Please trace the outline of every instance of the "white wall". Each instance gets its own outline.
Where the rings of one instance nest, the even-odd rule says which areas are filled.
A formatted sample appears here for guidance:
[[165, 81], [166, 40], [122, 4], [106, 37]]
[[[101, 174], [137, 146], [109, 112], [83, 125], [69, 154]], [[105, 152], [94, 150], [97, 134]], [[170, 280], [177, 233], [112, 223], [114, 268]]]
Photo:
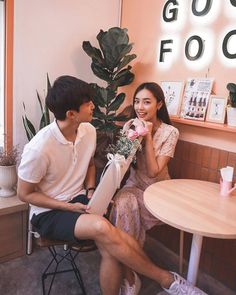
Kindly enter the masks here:
[[120, 0], [42, 0], [38, 1], [34, 0], [15, 0], [14, 31], [14, 87], [13, 136], [14, 144], [18, 144], [22, 147], [27, 141], [21, 118], [23, 111], [22, 103], [24, 100], [29, 118], [38, 126], [39, 118], [39, 107], [36, 96], [36, 88], [42, 97], [44, 97], [46, 85], [46, 74], [48, 73], [52, 83], [59, 75], [67, 74], [76, 76], [88, 82], [97, 82], [101, 83], [101, 80], [96, 79], [90, 67], [91, 60], [82, 49], [82, 42], [88, 40], [97, 47], [96, 36], [100, 29], [106, 30], [114, 26], [119, 26]]

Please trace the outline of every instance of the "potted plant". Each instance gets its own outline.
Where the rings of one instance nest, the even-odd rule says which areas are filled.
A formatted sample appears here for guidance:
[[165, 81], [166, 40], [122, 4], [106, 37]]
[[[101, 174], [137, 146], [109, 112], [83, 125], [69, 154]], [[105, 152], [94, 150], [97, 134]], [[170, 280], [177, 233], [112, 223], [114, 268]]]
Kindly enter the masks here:
[[227, 88], [229, 91], [228, 103], [227, 108], [227, 124], [230, 126], [235, 126], [236, 128], [236, 84], [234, 83], [228, 83], [227, 86]]
[[[36, 91], [37, 97], [39, 104], [41, 112], [41, 118], [40, 120], [38, 129], [40, 130], [41, 129], [47, 125], [50, 124], [50, 120], [49, 111], [47, 106], [45, 103], [43, 104], [42, 100], [39, 95], [38, 91]], [[34, 137], [36, 133], [36, 129], [33, 124], [28, 118], [26, 114], [26, 110], [25, 105], [23, 102], [23, 106], [25, 114], [22, 117], [24, 127], [26, 134], [27, 137], [29, 141]], [[51, 88], [51, 84], [47, 73], [47, 93], [50, 88]]]
[[97, 36], [98, 43], [100, 48], [93, 47], [89, 41], [84, 41], [82, 46], [87, 55], [92, 58], [91, 68], [94, 74], [99, 78], [105, 82], [105, 88], [95, 83], [91, 83], [95, 93], [94, 98], [94, 103], [95, 107], [94, 112], [94, 117], [92, 123], [97, 128], [97, 148], [95, 158], [97, 168], [103, 167], [105, 158], [104, 150], [109, 144], [114, 142], [114, 136], [121, 127], [116, 123], [119, 122], [126, 121], [128, 117], [127, 112], [128, 107], [121, 113], [118, 114], [118, 110], [125, 99], [125, 93], [122, 92], [118, 93], [118, 87], [130, 84], [134, 79], [134, 75], [131, 71], [132, 67], [128, 64], [137, 56], [134, 54], [128, 54], [131, 52], [133, 45], [129, 42], [129, 38], [127, 33], [127, 29], [123, 29], [118, 27], [114, 27], [106, 31], [100, 30]]
[[9, 197], [15, 195], [15, 188], [17, 180], [16, 166], [17, 162], [18, 155], [18, 151], [17, 147], [13, 147], [5, 151], [4, 149], [0, 150], [0, 197]]

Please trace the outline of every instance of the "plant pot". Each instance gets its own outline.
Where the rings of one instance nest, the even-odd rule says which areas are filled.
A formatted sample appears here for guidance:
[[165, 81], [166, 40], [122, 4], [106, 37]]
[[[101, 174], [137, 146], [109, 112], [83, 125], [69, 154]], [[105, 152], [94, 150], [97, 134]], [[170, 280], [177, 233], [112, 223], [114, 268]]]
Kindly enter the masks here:
[[16, 165], [12, 165], [14, 166], [0, 166], [0, 197], [10, 197], [15, 195], [16, 193], [15, 188], [17, 181]]
[[236, 127], [236, 108], [234, 108], [230, 106], [228, 106], [227, 109], [227, 123], [229, 126], [233, 126]]

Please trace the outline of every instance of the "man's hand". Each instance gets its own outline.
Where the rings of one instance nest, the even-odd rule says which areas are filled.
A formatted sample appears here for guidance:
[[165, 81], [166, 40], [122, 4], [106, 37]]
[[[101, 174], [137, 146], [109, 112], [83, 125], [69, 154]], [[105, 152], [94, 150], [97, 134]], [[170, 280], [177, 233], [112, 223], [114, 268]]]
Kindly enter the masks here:
[[87, 205], [85, 205], [81, 203], [77, 202], [78, 203], [67, 203], [70, 204], [70, 211], [83, 213], [87, 213], [86, 212], [89, 208], [89, 206]]

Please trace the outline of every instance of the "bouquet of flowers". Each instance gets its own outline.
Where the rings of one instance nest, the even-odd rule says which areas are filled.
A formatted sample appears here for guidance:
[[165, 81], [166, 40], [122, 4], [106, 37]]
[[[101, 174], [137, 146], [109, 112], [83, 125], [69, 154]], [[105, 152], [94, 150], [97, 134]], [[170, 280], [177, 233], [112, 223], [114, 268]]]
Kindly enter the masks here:
[[142, 138], [148, 131], [144, 124], [144, 122], [136, 118], [131, 120], [126, 123], [121, 131], [117, 141], [116, 144], [113, 144], [109, 145], [107, 150], [109, 153], [122, 155], [127, 159], [129, 156], [134, 157], [134, 162], [135, 160], [135, 154], [137, 150], [141, 150], [141, 144]]

